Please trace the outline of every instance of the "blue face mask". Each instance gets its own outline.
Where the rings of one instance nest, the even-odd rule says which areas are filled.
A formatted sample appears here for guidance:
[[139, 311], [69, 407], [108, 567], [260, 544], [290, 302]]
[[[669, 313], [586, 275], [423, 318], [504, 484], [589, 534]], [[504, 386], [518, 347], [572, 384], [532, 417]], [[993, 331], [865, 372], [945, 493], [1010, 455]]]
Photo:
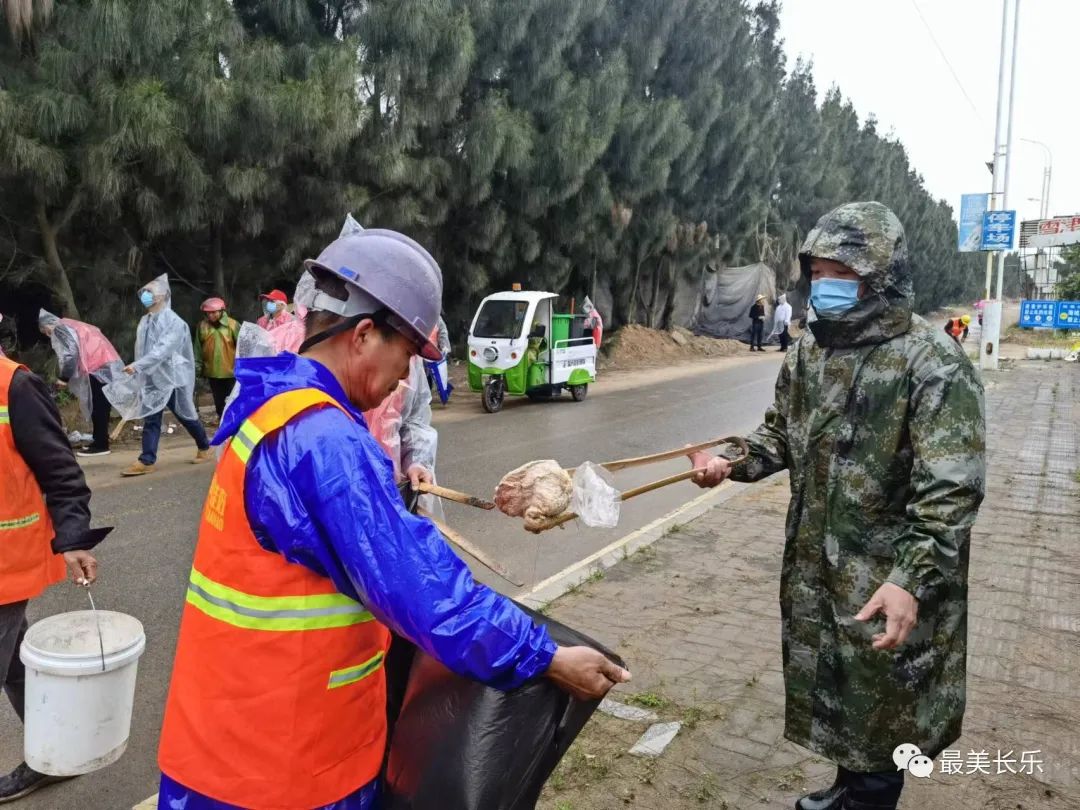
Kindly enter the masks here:
[[811, 302], [817, 315], [821, 317], [838, 316], [853, 308], [859, 302], [859, 289], [861, 285], [861, 280], [852, 280], [829, 278], [812, 281], [811, 286]]
[[265, 301], [263, 307], [264, 311], [267, 316], [273, 315], [277, 311], [278, 303], [270, 301]]
[[139, 300], [144, 307], [148, 308], [154, 303], [154, 295], [148, 290], [142, 290], [139, 294]]

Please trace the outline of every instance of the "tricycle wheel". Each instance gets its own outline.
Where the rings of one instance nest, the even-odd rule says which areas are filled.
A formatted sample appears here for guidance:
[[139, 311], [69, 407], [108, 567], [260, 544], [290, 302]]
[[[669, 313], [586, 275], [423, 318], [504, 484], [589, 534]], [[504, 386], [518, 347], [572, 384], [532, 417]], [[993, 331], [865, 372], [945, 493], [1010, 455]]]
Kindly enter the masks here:
[[482, 402], [484, 410], [488, 413], [495, 413], [501, 410], [505, 394], [505, 383], [502, 377], [493, 377], [485, 383], [483, 391]]
[[579, 385], [573, 385], [569, 386], [572, 397], [575, 402], [580, 402], [586, 400], [588, 385], [586, 384], [581, 384]]

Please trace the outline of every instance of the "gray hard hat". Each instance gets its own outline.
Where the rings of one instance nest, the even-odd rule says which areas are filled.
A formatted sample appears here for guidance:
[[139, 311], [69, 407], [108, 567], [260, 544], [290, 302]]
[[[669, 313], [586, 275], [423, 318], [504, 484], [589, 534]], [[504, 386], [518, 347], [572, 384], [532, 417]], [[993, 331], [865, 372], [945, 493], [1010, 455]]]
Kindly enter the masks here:
[[320, 291], [314, 297], [310, 309], [328, 311], [347, 317], [387, 310], [390, 324], [420, 347], [420, 356], [430, 360], [442, 360], [442, 354], [430, 337], [438, 324], [442, 300], [442, 274], [437, 262], [422, 246], [407, 236], [391, 230], [370, 229], [340, 237], [328, 245], [316, 259], [304, 261], [307, 270], [322, 269], [345, 281], [349, 295], [345, 302]]

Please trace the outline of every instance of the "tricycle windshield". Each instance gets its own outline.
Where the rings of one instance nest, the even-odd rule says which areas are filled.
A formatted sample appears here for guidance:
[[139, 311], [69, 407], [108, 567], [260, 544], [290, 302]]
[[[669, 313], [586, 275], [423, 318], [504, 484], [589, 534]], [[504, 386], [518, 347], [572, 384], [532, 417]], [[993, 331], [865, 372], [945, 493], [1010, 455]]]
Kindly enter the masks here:
[[522, 334], [523, 325], [529, 306], [529, 301], [509, 300], [490, 300], [483, 303], [475, 321], [473, 336], [478, 338], [511, 339], [519, 338]]

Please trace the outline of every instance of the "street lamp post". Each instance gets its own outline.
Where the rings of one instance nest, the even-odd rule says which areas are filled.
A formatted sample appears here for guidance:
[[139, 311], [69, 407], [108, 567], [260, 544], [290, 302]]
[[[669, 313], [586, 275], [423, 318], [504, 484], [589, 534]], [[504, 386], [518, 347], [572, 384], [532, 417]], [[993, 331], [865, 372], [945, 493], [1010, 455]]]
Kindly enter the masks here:
[[1043, 178], [1040, 201], [1040, 219], [1047, 219], [1050, 206], [1050, 186], [1052, 177], [1053, 157], [1052, 152], [1046, 144], [1040, 141], [1026, 138], [1021, 138], [1022, 141], [1041, 147], [1045, 153], [1045, 158]]

